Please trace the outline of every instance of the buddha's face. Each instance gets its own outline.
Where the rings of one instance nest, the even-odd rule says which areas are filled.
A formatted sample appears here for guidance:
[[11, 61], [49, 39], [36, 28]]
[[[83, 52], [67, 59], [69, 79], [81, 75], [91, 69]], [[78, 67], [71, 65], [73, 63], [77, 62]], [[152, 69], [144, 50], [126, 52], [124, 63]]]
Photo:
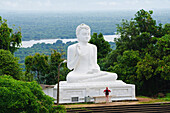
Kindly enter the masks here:
[[78, 34], [77, 37], [79, 42], [81, 42], [88, 43], [91, 37], [90, 34], [90, 30], [88, 29], [81, 29]]

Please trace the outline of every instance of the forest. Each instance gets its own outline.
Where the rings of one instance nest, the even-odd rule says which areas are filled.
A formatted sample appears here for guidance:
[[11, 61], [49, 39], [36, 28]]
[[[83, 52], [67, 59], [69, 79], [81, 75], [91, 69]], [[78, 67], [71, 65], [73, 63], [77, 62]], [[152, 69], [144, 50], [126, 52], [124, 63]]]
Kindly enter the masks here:
[[[49, 39], [64, 38], [76, 38], [75, 33], [76, 26], [77, 26], [82, 23], [84, 23], [90, 26], [92, 31], [91, 35], [92, 34], [96, 32], [97, 33], [101, 33], [104, 35], [114, 35], [117, 30], [116, 29], [116, 24], [119, 24], [122, 20], [123, 19], [130, 20], [136, 12], [135, 10], [131, 10], [125, 11], [127, 10], [121, 10], [123, 11], [97, 12], [85, 12], [77, 13], [47, 13], [25, 13], [19, 12], [21, 13], [7, 12], [1, 12], [0, 10], [0, 13], [3, 18], [8, 20], [8, 23], [10, 27], [18, 28], [20, 27], [21, 28], [22, 36], [22, 41], [31, 40]], [[164, 24], [168, 22], [169, 22], [170, 14], [169, 8], [168, 10], [156, 10], [153, 15], [153, 17], [157, 20], [157, 24], [161, 23]]]
[[[114, 39], [115, 43], [109, 44], [109, 42], [105, 41], [103, 37], [103, 33], [97, 33], [93, 32], [89, 43], [95, 44], [98, 49], [97, 57], [98, 55], [98, 63], [102, 70], [117, 73], [118, 75], [118, 79], [130, 84], [135, 84], [136, 88], [136, 95], [150, 96], [152, 97], [160, 93], [166, 94], [170, 92], [170, 27], [170, 23], [162, 23], [158, 22], [154, 19], [152, 10], [146, 11], [142, 9], [134, 14], [130, 19], [124, 19], [116, 25], [116, 29], [118, 34], [120, 34], [120, 38]], [[7, 23], [7, 20], [3, 20], [1, 16], [0, 17], [0, 76], [0, 87], [0, 97], [4, 97], [0, 101], [0, 108], [4, 108], [4, 106], [8, 106], [9, 109], [5, 109], [4, 113], [5, 112], [9, 112], [10, 110], [15, 108], [15, 111], [20, 112], [24, 111], [29, 110], [33, 112], [37, 110], [49, 112], [54, 112], [53, 99], [48, 97], [44, 95], [39, 85], [40, 84], [56, 84], [57, 82], [58, 65], [66, 58], [66, 51], [67, 47], [75, 42], [70, 42], [63, 44], [60, 40], [53, 44], [37, 44], [30, 48], [20, 48], [22, 36], [22, 30], [20, 29], [14, 32], [13, 28], [10, 28]], [[60, 80], [65, 80], [67, 74], [70, 70], [66, 66], [65, 62], [60, 69]], [[25, 72], [21, 67], [17, 55], [22, 57], [25, 67]], [[14, 98], [15, 104], [9, 104], [8, 99], [10, 97]], [[16, 90], [19, 86], [23, 91], [17, 94]], [[30, 102], [35, 103], [30, 106]], [[18, 100], [17, 97], [21, 97]], [[7, 101], [5, 104], [3, 101]], [[19, 94], [24, 94], [24, 96]], [[27, 102], [25, 102], [26, 98]], [[25, 103], [21, 103], [24, 101]]]
[[[25, 71], [25, 64], [24, 66], [25, 58], [26, 56], [31, 55], [35, 55], [33, 54], [38, 53], [47, 55], [51, 55], [51, 51], [53, 50], [57, 50], [57, 52], [62, 53], [62, 58], [67, 59], [67, 50], [68, 46], [73, 44], [78, 42], [67, 42], [66, 44], [64, 43], [60, 40], [59, 40], [57, 41], [55, 42], [57, 43], [49, 44], [41, 43], [35, 44], [31, 47], [25, 48], [20, 48], [14, 53], [15, 57], [18, 57], [19, 59], [19, 63], [22, 64], [22, 67]], [[116, 46], [114, 42], [109, 42], [111, 49], [116, 49]]]

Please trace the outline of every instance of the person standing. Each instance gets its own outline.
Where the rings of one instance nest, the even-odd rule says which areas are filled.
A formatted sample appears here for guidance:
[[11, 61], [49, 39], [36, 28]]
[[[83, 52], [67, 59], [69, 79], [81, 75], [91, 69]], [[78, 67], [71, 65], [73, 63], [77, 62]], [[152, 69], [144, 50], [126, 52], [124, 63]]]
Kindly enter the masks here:
[[107, 86], [105, 90], [104, 90], [106, 98], [106, 103], [110, 102], [109, 101], [109, 93], [111, 92], [108, 88]]

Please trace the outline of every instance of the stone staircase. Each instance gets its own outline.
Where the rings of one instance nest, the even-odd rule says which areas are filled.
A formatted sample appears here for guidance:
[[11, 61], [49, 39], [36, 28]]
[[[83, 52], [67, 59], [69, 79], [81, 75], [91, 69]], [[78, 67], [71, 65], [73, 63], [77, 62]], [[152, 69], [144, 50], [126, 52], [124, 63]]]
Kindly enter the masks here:
[[137, 113], [141, 112], [139, 113], [170, 113], [170, 103], [160, 103], [158, 104], [145, 104], [129, 105], [123, 105], [111, 106], [107, 106], [91, 107], [75, 108], [67, 108], [67, 113], [103, 113], [101, 112], [106, 113], [114, 113], [112, 112], [119, 113], [125, 113], [129, 112], [129, 113], [133, 112]]

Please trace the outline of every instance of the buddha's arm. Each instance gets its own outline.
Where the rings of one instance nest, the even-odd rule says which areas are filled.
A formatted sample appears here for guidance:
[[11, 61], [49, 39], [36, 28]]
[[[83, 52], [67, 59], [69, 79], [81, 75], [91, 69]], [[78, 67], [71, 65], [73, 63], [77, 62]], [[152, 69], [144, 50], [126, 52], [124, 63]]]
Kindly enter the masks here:
[[90, 70], [86, 73], [91, 74], [96, 73], [100, 71], [100, 68], [98, 64], [97, 63], [97, 47], [94, 45], [92, 45], [92, 51], [91, 60], [92, 66], [91, 70]]
[[97, 63], [97, 48], [98, 47], [94, 46], [94, 64], [96, 69], [100, 71], [100, 68], [98, 64]]
[[80, 57], [79, 56], [79, 55], [75, 53], [77, 52], [76, 48], [73, 48], [73, 45], [72, 47], [68, 47], [67, 56], [67, 67], [71, 70], [75, 68], [78, 62]]

